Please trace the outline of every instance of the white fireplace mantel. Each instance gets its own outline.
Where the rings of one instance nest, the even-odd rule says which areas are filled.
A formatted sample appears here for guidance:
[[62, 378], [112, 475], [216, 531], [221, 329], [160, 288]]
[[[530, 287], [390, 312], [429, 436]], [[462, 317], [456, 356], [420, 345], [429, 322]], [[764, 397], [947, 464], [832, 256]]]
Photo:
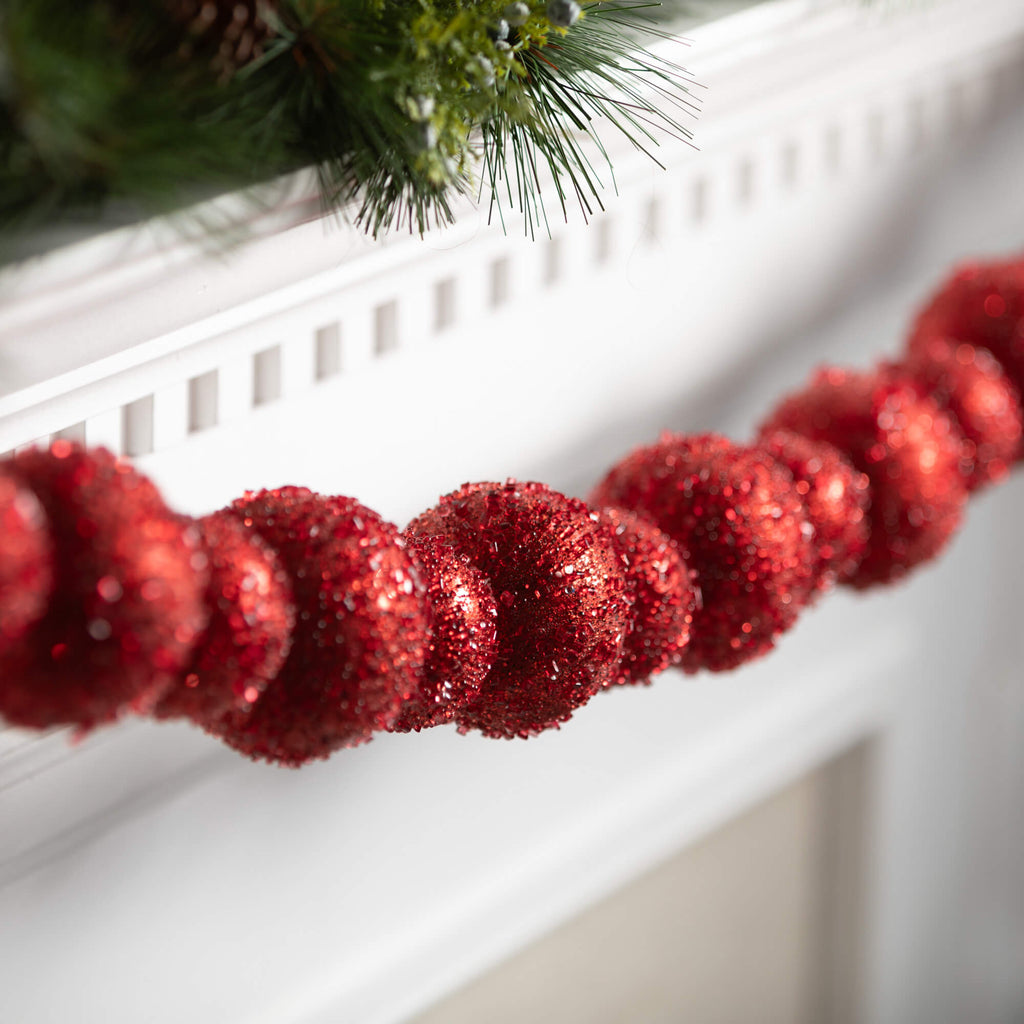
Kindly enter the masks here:
[[[574, 218], [537, 242], [501, 232], [467, 204], [450, 230], [375, 244], [349, 228], [320, 220], [300, 178], [284, 207], [252, 217], [248, 241], [223, 253], [160, 224], [109, 232], [0, 273], [0, 452], [63, 435], [133, 455], [176, 507], [198, 515], [252, 488], [290, 483], [350, 494], [400, 523], [466, 479], [536, 478], [581, 495], [615, 459], [664, 428], [749, 434], [773, 401], [823, 359], [862, 363], [895, 351], [913, 308], [959, 258], [1024, 249], [1024, 7], [1015, 0], [950, 0], [898, 10], [781, 0], [697, 29], [681, 59], [707, 88], [695, 151], [665, 144], [665, 173], [629, 151], [615, 150], [618, 191], [589, 226]], [[398, 1024], [454, 987], [811, 768], [864, 739], [876, 741], [867, 1018], [880, 1024], [999, 1023], [1023, 1007], [1024, 908], [1005, 896], [1023, 891], [1024, 697], [1020, 691], [1024, 477], [972, 502], [967, 527], [943, 559], [902, 586], [865, 597], [836, 593], [807, 614], [771, 657], [725, 677], [665, 675], [652, 687], [598, 697], [559, 731], [526, 743], [495, 743], [446, 731], [387, 737], [296, 773], [249, 764], [188, 727], [126, 722], [70, 746], [65, 730], [39, 736], [0, 726], [0, 1019], [25, 1024]]]

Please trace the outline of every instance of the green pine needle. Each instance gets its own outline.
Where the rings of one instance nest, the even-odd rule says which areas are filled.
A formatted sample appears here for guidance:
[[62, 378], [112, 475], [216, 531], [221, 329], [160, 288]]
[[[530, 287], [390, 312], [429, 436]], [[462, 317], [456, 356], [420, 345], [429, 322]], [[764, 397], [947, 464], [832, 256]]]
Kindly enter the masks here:
[[374, 236], [402, 226], [419, 233], [452, 220], [455, 197], [481, 190], [502, 219], [506, 207], [523, 211], [527, 232], [546, 226], [552, 200], [563, 218], [577, 205], [587, 217], [601, 205], [601, 194], [615, 179], [599, 133], [611, 128], [654, 159], [660, 138], [690, 139], [684, 121], [697, 111], [684, 70], [644, 49], [642, 43], [665, 37], [644, 0], [583, 1], [581, 17], [566, 29], [550, 23], [543, 0], [528, 0], [529, 16], [509, 28], [504, 0], [280, 0], [260, 6], [261, 51], [231, 74], [214, 62], [219, 41], [176, 19], [173, 0], [6, 0], [0, 10], [0, 229], [9, 232], [128, 201], [144, 215], [180, 208], [199, 192], [253, 185], [306, 165], [316, 166], [325, 210], [344, 210]]

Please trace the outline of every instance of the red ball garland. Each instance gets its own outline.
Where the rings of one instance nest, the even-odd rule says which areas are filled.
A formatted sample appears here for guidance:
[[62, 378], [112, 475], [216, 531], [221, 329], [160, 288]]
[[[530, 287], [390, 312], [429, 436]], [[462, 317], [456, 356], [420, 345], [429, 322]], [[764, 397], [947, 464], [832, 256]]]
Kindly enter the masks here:
[[211, 725], [232, 709], [248, 712], [280, 670], [290, 649], [295, 618], [291, 583], [272, 550], [232, 512], [224, 509], [197, 521], [212, 569], [205, 597], [211, 618], [205, 632], [198, 641], [189, 665], [153, 711], [156, 718], [188, 717], [198, 723]]
[[402, 732], [414, 731], [452, 721], [458, 707], [475, 698], [496, 657], [498, 608], [490, 583], [447, 538], [409, 531], [406, 535], [407, 544], [426, 584], [427, 601], [432, 611], [433, 629], [425, 667], [416, 690], [404, 704], [392, 731]]
[[785, 429], [837, 446], [871, 481], [870, 532], [866, 554], [848, 583], [861, 588], [898, 579], [910, 569], [936, 555], [944, 547], [960, 523], [968, 492], [960, 470], [963, 439], [954, 421], [931, 397], [923, 396], [912, 380], [885, 367], [867, 373], [828, 367], [819, 371], [804, 390], [786, 398], [770, 416], [762, 431]]
[[1018, 392], [1024, 394], [1024, 257], [1010, 260], [967, 264], [957, 269], [941, 286], [925, 307], [919, 312], [911, 330], [908, 345], [911, 352], [925, 348], [933, 338], [945, 338], [988, 349], [1002, 365]]
[[763, 436], [758, 442], [793, 475], [796, 490], [805, 503], [808, 518], [814, 529], [813, 547], [818, 560], [816, 572], [818, 589], [824, 590], [835, 583], [849, 580], [854, 576], [867, 549], [868, 535], [869, 480], [836, 447], [825, 442], [813, 440], [792, 432], [779, 430]]
[[648, 683], [652, 676], [681, 661], [683, 651], [690, 639], [694, 613], [699, 602], [699, 594], [695, 587], [696, 573], [689, 569], [674, 541], [654, 525], [634, 514], [621, 509], [603, 507], [598, 513], [600, 523], [607, 531], [620, 562], [632, 603], [630, 611], [630, 628], [624, 641], [622, 657], [616, 677], [609, 683], [620, 684]]
[[230, 508], [274, 550], [293, 583], [297, 615], [291, 651], [272, 684], [249, 711], [232, 710], [211, 726], [211, 731], [241, 753], [292, 767], [363, 742], [395, 722], [402, 704], [415, 691], [429, 642], [429, 617], [422, 584], [397, 528], [351, 498], [318, 496], [306, 488], [286, 487], [247, 494]]
[[776, 636], [792, 625], [814, 586], [814, 555], [810, 541], [813, 532], [790, 474], [763, 450], [736, 445], [722, 436], [709, 434], [694, 436], [665, 435], [658, 443], [636, 450], [616, 465], [598, 486], [592, 497], [593, 503], [627, 508], [654, 523], [677, 542], [687, 564], [696, 570], [704, 603], [695, 612], [691, 641], [683, 651], [682, 664], [686, 671], [731, 669], [771, 650]]
[[87, 729], [128, 711], [188, 717], [249, 756], [293, 767], [367, 740], [378, 730], [411, 731], [450, 721], [493, 737], [526, 737], [560, 724], [599, 689], [644, 681], [669, 666], [728, 670], [768, 651], [815, 593], [836, 581], [863, 587], [896, 579], [943, 548], [960, 522], [968, 492], [1002, 478], [1024, 454], [1024, 259], [960, 268], [917, 317], [905, 361], [863, 372], [826, 368], [769, 415], [756, 446], [739, 446], [718, 435], [671, 436], [632, 452], [608, 473], [591, 497], [598, 511], [538, 483], [466, 484], [413, 521], [405, 534], [350, 498], [321, 496], [297, 486], [250, 494], [196, 524], [170, 512], [150, 482], [102, 449], [89, 452], [65, 441], [0, 462], [0, 715], [11, 724], [39, 728], [68, 723]]
[[497, 602], [497, 656], [477, 695], [456, 710], [455, 718], [462, 730], [476, 729], [491, 737], [525, 737], [558, 725], [616, 675], [629, 613], [625, 582], [612, 544], [587, 506], [538, 483], [468, 483], [411, 522], [407, 532], [444, 537], [489, 579]]
[[202, 598], [207, 580], [207, 558], [200, 548], [196, 527], [171, 513], [150, 481], [103, 449], [89, 451], [60, 440], [49, 451], [29, 450], [10, 459], [5, 470], [22, 486], [32, 489], [46, 512], [54, 554], [54, 588], [46, 613], [24, 638], [0, 655], [0, 712], [11, 724], [42, 728], [66, 723], [88, 728], [113, 719], [126, 709], [147, 713], [182, 670], [207, 617]]
[[0, 651], [23, 635], [44, 613], [51, 593], [53, 574], [53, 553], [45, 515], [38, 500], [31, 491], [5, 472], [0, 471]]
[[1022, 408], [1019, 394], [994, 356], [985, 349], [939, 337], [918, 339], [902, 370], [918, 382], [923, 394], [929, 394], [955, 417], [965, 441], [962, 452], [961, 469], [970, 491], [1005, 478], [1021, 451], [1022, 427]]

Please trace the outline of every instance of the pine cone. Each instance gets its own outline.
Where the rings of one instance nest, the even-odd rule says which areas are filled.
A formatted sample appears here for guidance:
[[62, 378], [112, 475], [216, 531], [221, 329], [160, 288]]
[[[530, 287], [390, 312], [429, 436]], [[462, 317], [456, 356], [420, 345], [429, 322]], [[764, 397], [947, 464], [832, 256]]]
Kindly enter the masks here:
[[188, 59], [206, 57], [217, 78], [226, 79], [243, 66], [260, 55], [267, 40], [273, 37], [275, 31], [263, 16], [276, 9], [276, 0], [164, 0], [165, 7], [172, 18], [183, 30], [183, 37], [178, 50], [179, 56]]

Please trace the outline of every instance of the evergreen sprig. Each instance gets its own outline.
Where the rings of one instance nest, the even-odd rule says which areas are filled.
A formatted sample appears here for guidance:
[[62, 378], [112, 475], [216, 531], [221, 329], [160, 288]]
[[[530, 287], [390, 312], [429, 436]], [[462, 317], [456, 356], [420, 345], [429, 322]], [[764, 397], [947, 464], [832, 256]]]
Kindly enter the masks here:
[[227, 0], [6, 0], [0, 7], [0, 228], [7, 230], [98, 210], [112, 200], [136, 203], [141, 215], [179, 208], [201, 191], [249, 186], [310, 164], [317, 167], [325, 208], [346, 208], [374, 236], [401, 224], [417, 232], [451, 220], [453, 197], [474, 190], [473, 178], [482, 166], [480, 190], [501, 210], [508, 206], [524, 210], [528, 231], [545, 221], [545, 178], [563, 215], [573, 200], [588, 214], [599, 201], [608, 165], [598, 132], [605, 126], [622, 132], [638, 147], [651, 154], [661, 132], [688, 138], [682, 119], [695, 111], [684, 70], [642, 48], [661, 34], [642, 0], [331, 0], [254, 0], [241, 8]]

